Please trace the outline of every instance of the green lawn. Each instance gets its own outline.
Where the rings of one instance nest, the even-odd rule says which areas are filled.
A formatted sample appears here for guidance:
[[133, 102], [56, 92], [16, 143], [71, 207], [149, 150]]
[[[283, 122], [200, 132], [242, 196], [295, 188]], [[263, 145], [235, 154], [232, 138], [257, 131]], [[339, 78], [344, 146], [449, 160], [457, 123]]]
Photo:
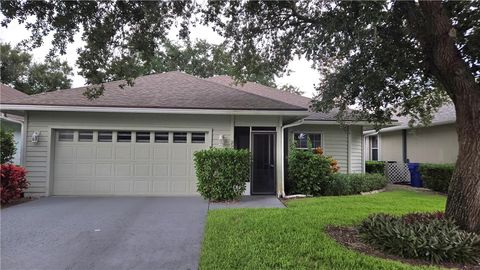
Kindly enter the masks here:
[[373, 195], [359, 196], [325, 197], [294, 200], [289, 202], [287, 209], [238, 209], [216, 210], [209, 212], [202, 249], [200, 265], [201, 269], [434, 269], [426, 267], [414, 267], [394, 261], [374, 258], [351, 251], [341, 246], [324, 233], [325, 225], [347, 225], [356, 224], [371, 213], [384, 212], [399, 214], [415, 211], [427, 211], [444, 210], [445, 197], [409, 191], [396, 190]]

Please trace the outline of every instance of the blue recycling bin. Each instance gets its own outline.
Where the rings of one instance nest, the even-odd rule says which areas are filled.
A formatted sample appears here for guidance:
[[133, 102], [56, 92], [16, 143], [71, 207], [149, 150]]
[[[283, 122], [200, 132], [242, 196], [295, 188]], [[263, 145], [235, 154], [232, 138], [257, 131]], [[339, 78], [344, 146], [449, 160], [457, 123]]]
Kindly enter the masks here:
[[423, 187], [423, 183], [419, 169], [419, 163], [408, 163], [408, 167], [410, 172], [411, 180], [411, 186], [416, 187]]

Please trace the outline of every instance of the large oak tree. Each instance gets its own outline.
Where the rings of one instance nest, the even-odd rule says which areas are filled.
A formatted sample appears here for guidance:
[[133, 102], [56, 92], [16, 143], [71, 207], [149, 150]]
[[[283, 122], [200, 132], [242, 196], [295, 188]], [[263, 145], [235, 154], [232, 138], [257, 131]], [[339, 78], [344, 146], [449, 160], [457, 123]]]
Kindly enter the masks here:
[[[81, 30], [86, 45], [80, 52], [83, 73], [90, 84], [110, 80], [109, 67], [128, 58], [149, 65], [156, 51], [165, 40], [168, 31], [177, 25], [181, 37], [188, 37], [189, 23], [209, 23], [224, 37], [233, 56], [237, 78], [245, 79], [244, 74], [257, 67], [256, 62], [269, 63], [269, 69], [279, 72], [284, 71], [289, 61], [296, 56], [307, 57], [324, 76], [319, 85], [315, 104], [318, 109], [323, 110], [340, 107], [340, 115], [351, 105], [359, 106], [361, 115], [380, 124], [387, 122], [393, 114], [408, 115], [415, 121], [428, 122], [434, 110], [449, 98], [456, 107], [459, 153], [447, 200], [446, 214], [454, 219], [464, 229], [480, 232], [480, 14], [478, 1], [391, 1], [345, 2], [300, 0], [296, 1], [213, 1], [202, 7], [189, 2], [174, 1], [170, 2], [109, 1], [93, 2], [71, 1], [9, 1], [2, 4], [1, 10], [5, 17], [4, 25], [14, 18], [24, 22], [32, 16], [36, 19], [26, 24], [32, 31], [31, 45], [40, 45], [43, 37], [50, 32], [54, 33], [54, 46], [60, 53], [65, 52], [65, 41], [72, 41], [75, 34]], [[127, 79], [134, 79], [136, 72], [122, 72]], [[129, 66], [126, 60], [121, 67], [128, 71]]]

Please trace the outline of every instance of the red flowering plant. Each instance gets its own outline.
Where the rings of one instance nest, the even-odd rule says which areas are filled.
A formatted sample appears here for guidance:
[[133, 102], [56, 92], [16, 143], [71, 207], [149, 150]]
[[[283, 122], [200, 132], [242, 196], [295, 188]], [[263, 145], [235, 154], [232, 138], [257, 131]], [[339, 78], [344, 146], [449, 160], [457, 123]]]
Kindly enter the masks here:
[[[326, 156], [327, 159], [330, 163], [330, 167], [332, 171], [332, 172], [336, 173], [340, 170], [340, 166], [338, 164], [337, 160], [336, 160], [331, 156]], [[313, 149], [313, 152], [318, 155], [323, 156], [324, 151], [322, 147], [317, 147]]]
[[13, 164], [7, 163], [1, 165], [1, 182], [0, 191], [1, 205], [6, 204], [16, 200], [22, 197], [23, 192], [29, 185], [29, 184], [26, 178], [26, 170], [22, 167]]

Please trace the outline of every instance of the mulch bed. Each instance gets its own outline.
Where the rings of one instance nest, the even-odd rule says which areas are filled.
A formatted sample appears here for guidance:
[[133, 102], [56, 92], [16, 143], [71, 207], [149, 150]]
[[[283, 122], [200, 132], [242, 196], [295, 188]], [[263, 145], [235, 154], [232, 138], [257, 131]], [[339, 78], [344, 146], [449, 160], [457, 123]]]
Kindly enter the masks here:
[[408, 259], [398, 256], [385, 253], [368, 245], [361, 240], [357, 229], [353, 227], [340, 227], [330, 226], [326, 228], [327, 234], [337, 241], [337, 242], [346, 247], [353, 250], [363, 253], [367, 255], [388, 259], [394, 260], [413, 265], [431, 265], [439, 267], [452, 268], [462, 269], [469, 270], [480, 270], [480, 265], [465, 265], [457, 263], [444, 263], [434, 264], [424, 260], [416, 259]]
[[15, 201], [11, 202], [7, 204], [2, 204], [0, 207], [0, 209], [4, 209], [12, 206], [24, 203], [34, 200], [34, 198], [30, 197], [23, 197]]

